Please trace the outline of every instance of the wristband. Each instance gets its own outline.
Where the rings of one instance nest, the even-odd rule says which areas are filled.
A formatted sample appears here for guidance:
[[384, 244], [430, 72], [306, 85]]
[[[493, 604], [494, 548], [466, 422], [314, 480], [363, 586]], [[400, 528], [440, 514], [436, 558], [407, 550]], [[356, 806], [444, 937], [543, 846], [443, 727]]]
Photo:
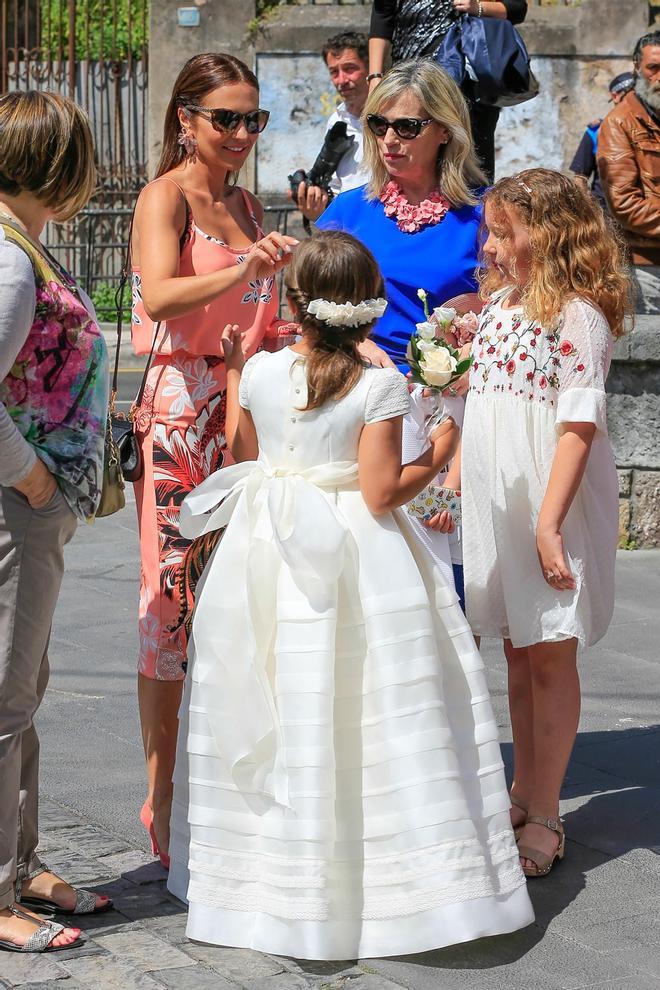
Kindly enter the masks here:
[[368, 83], [373, 79], [378, 79], [383, 78], [383, 72], [372, 72], [374, 73], [369, 73], [366, 78], [367, 83]]

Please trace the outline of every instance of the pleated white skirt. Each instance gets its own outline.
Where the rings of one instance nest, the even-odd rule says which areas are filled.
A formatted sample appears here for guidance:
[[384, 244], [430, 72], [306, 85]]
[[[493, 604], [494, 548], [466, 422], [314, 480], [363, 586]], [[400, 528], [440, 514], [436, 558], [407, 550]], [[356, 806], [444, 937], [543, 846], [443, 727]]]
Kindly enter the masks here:
[[[277, 583], [276, 631], [267, 667], [277, 708], [288, 776], [290, 809], [277, 804], [261, 810], [236, 786], [218, 748], [211, 723], [218, 690], [197, 679], [194, 649], [181, 714], [172, 821], [170, 891], [190, 905], [187, 933], [192, 939], [311, 959], [349, 959], [409, 953], [517, 930], [534, 920], [509, 821], [509, 803], [495, 724], [481, 660], [453, 589], [418, 542], [408, 516], [401, 510], [375, 520], [357, 491], [325, 494], [351, 534], [351, 549], [338, 583], [335, 608], [318, 615], [283, 563]], [[224, 566], [233, 553], [231, 524], [205, 575], [204, 596], [217, 587], [217, 622], [231, 622], [245, 592]], [[250, 697], [244, 697], [234, 716], [249, 710]]]

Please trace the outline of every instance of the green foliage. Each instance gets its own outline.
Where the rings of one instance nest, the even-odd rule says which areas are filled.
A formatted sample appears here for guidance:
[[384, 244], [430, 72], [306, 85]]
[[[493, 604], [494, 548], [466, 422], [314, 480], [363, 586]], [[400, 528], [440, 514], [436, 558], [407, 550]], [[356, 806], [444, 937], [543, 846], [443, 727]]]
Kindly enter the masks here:
[[[95, 308], [98, 322], [115, 322], [117, 315], [116, 295], [118, 288], [118, 283], [100, 282], [94, 288], [91, 294], [91, 298]], [[131, 300], [131, 292], [130, 285], [126, 282], [122, 296], [122, 308], [125, 313], [130, 310]]]
[[281, 5], [285, 0], [256, 0], [256, 13], [257, 17], [261, 17], [265, 14], [270, 12], [274, 8]]
[[[148, 41], [148, 0], [77, 0], [75, 8], [75, 45], [76, 59], [126, 59], [130, 53], [135, 58], [140, 58]], [[41, 44], [44, 55], [57, 57], [61, 48], [65, 59], [67, 57], [69, 40], [69, 4], [63, 0], [40, 0]]]
[[250, 43], [254, 43], [259, 33], [262, 32], [275, 13], [276, 9], [289, 0], [256, 0], [256, 16], [247, 22], [246, 29], [246, 38]]

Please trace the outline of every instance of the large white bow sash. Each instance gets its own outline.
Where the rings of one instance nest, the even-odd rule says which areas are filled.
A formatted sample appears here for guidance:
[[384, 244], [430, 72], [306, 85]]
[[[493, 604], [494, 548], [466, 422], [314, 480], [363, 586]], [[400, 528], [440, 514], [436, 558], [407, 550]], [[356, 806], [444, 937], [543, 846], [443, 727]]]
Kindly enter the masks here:
[[327, 491], [357, 489], [358, 469], [355, 462], [336, 462], [303, 469], [272, 468], [262, 461], [232, 465], [212, 475], [186, 497], [180, 511], [180, 532], [189, 539], [228, 526], [200, 584], [193, 623], [193, 678], [204, 686], [204, 708], [219, 752], [233, 780], [255, 811], [262, 813], [274, 804], [289, 807], [288, 774], [279, 719], [273, 690], [278, 578], [283, 562], [314, 612], [323, 615], [336, 608], [337, 584], [344, 565], [348, 530]]

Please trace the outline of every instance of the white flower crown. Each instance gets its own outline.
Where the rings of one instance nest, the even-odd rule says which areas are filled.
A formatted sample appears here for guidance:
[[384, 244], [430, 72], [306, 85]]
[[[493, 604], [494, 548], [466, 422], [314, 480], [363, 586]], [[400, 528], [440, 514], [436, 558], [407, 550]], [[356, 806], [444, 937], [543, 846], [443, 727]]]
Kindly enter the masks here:
[[354, 327], [365, 324], [371, 323], [382, 316], [387, 306], [387, 300], [382, 298], [364, 300], [357, 304], [352, 304], [351, 302], [339, 303], [322, 299], [312, 299], [307, 307], [307, 313], [313, 316], [318, 320], [332, 326]]

